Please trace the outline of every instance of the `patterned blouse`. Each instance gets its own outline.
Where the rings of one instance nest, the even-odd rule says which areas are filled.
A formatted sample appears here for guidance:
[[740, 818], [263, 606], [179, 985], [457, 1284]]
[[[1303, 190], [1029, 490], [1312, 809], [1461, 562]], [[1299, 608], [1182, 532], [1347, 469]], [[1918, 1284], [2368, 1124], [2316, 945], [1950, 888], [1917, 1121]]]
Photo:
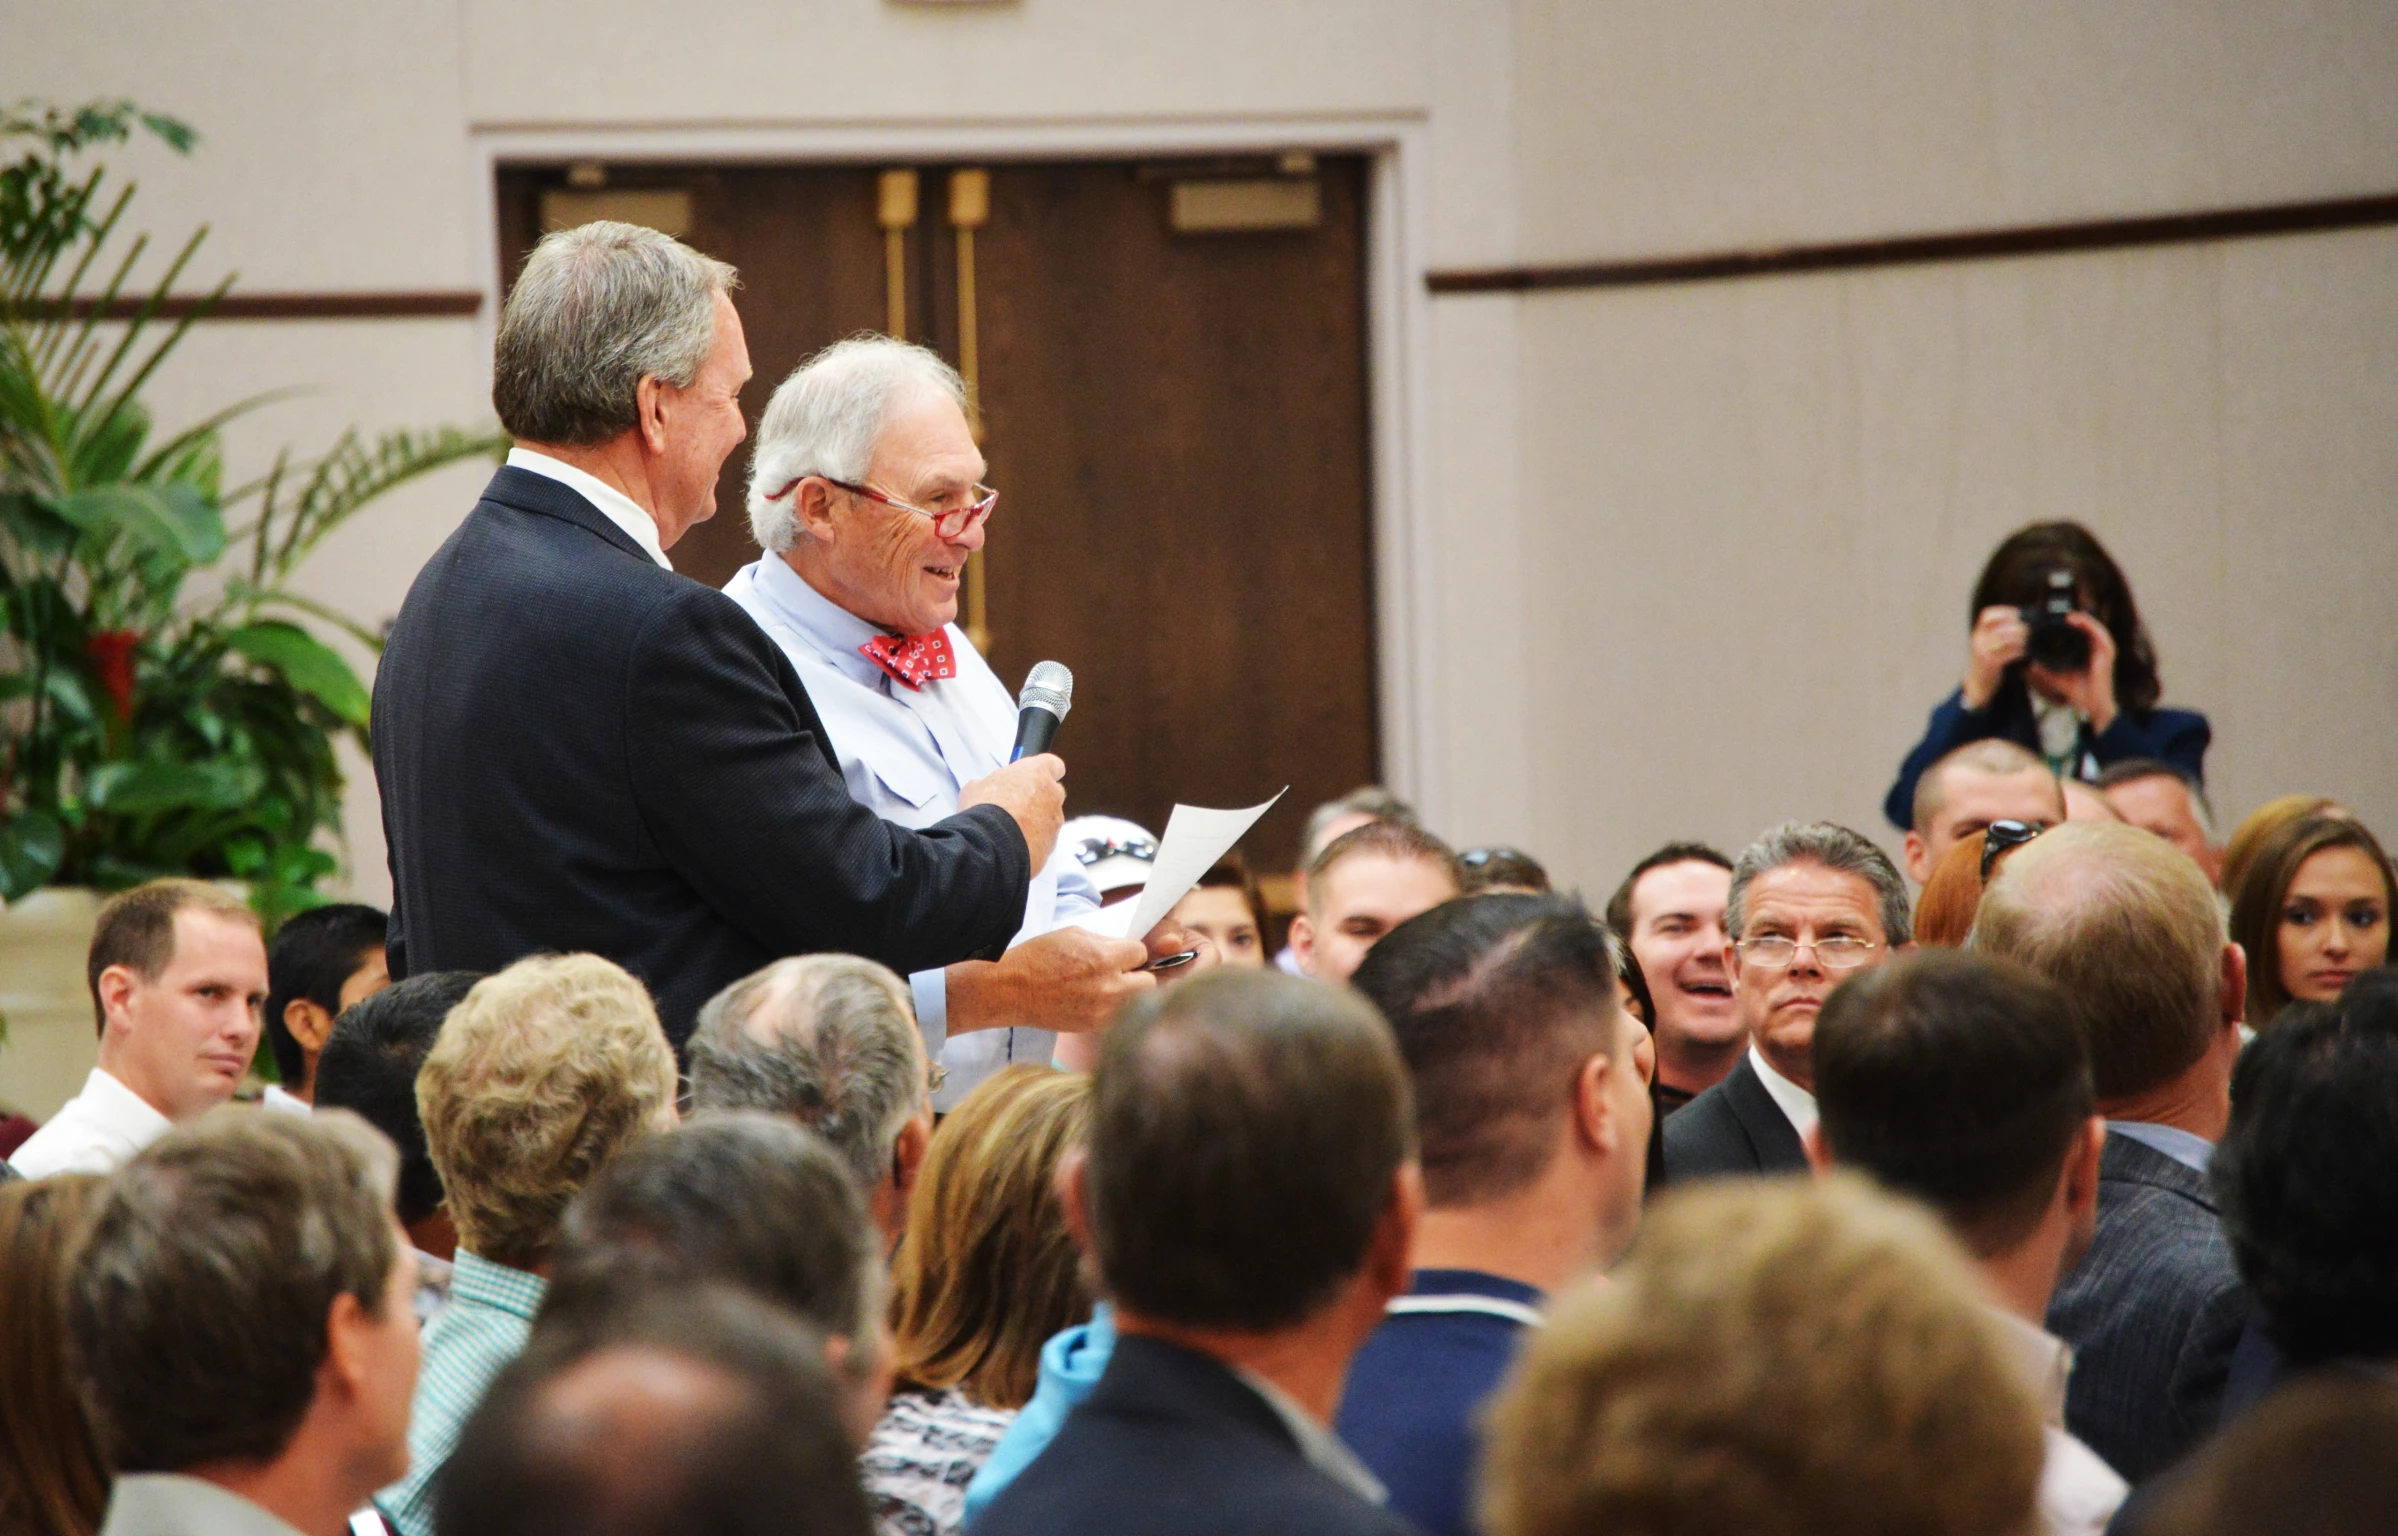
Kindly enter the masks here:
[[902, 1392], [893, 1395], [861, 1458], [865, 1486], [875, 1509], [877, 1536], [955, 1536], [963, 1527], [965, 1489], [1014, 1419], [1016, 1411], [988, 1408], [960, 1389]]

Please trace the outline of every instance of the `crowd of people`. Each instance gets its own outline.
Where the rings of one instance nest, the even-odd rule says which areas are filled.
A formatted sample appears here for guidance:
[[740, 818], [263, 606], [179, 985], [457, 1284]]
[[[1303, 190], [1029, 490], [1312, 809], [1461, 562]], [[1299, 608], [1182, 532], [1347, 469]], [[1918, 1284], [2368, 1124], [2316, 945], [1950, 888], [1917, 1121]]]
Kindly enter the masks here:
[[1150, 831], [1112, 817], [1065, 823], [1057, 757], [1013, 758], [1008, 694], [954, 624], [958, 569], [993, 513], [960, 382], [929, 352], [877, 337], [842, 343], [784, 381], [759, 426], [749, 485], [761, 559], [716, 594], [665, 569], [745, 424], [731, 271], [648, 231], [598, 224], [545, 240], [502, 317], [495, 397], [519, 448], [408, 600], [377, 684], [377, 748], [397, 906], [321, 906], [272, 931], [217, 885], [161, 879], [108, 901], [88, 955], [99, 1059], [83, 1090], [0, 1163], [0, 1530], [51, 1536], [1074, 1536], [1081, 1532], [1848, 1533], [1966, 1536], [2384, 1531], [2398, 1498], [2398, 967], [2390, 966], [2391, 861], [2347, 806], [2316, 795], [2270, 801], [2221, 839], [2203, 785], [2206, 720], [2166, 706], [2128, 583], [2085, 530], [2040, 524], [2004, 544], [1973, 594], [1964, 674], [1890, 792], [1904, 856], [1828, 821], [1777, 824], [1734, 853], [1678, 840], [1637, 861], [1597, 913], [1521, 849], [1452, 846], [1379, 787], [1316, 808], [1290, 871], [1287, 931], [1238, 855], [1209, 871], [1149, 934], [1121, 931], [1159, 856]]

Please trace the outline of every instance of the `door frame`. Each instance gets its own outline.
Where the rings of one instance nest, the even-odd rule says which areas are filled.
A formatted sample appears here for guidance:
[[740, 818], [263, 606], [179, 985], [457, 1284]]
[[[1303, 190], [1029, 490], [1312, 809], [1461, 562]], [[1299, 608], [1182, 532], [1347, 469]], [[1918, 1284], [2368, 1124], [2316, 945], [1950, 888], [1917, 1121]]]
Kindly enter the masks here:
[[470, 226], [481, 233], [480, 270], [488, 299], [477, 320], [487, 347], [496, 326], [503, 275], [496, 202], [497, 172], [503, 163], [536, 160], [772, 162], [790, 164], [904, 164], [928, 161], [1084, 160], [1311, 150], [1369, 156], [1366, 295], [1376, 677], [1382, 776], [1437, 826], [1449, 818], [1441, 665], [1430, 297], [1424, 280], [1430, 248], [1430, 135], [1421, 114], [1355, 116], [1252, 116], [1164, 121], [992, 122], [657, 126], [488, 124], [469, 131]]

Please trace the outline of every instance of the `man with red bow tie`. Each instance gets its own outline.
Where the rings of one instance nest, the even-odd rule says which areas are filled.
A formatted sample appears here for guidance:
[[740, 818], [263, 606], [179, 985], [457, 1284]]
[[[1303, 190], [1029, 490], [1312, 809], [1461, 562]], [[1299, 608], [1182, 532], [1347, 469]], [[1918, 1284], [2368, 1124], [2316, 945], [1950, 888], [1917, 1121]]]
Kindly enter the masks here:
[[[1007, 763], [1016, 727], [1016, 701], [954, 622], [966, 558], [982, 546], [998, 494], [980, 483], [986, 464], [968, 425], [962, 379], [942, 358], [920, 347], [877, 335], [837, 343], [804, 364], [779, 387], [759, 426], [748, 490], [751, 528], [766, 556], [736, 573], [725, 589], [786, 653], [816, 704], [854, 799], [898, 826], [925, 826], [955, 813], [961, 788]], [[1128, 998], [1155, 985], [1146, 960], [1186, 945], [1181, 932], [1151, 934], [1148, 944], [1105, 937], [1068, 924], [1098, 906], [1098, 895], [1070, 849], [1061, 845], [1033, 882], [1015, 945], [996, 963], [975, 961], [918, 971], [909, 979], [928, 1052], [946, 1069], [935, 1107], [945, 1111], [990, 1074], [1013, 1062], [1051, 1063], [1058, 1033], [1099, 1030]]]

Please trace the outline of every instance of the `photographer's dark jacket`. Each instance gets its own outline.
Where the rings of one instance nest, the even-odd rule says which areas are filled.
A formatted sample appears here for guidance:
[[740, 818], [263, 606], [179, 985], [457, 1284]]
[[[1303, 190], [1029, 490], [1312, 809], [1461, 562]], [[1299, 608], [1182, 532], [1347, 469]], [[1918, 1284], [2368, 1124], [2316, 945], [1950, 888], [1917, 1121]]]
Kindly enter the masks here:
[[[1893, 826], [1911, 828], [1916, 784], [1922, 773], [1951, 751], [1978, 740], [2001, 736], [2041, 755], [2040, 728], [2026, 687], [2002, 686], [1982, 710], [1965, 708], [1960, 687], [1932, 711], [1925, 735], [1908, 754], [1885, 801], [1885, 813]], [[2092, 732], [2085, 721], [2076, 760], [2102, 769], [2116, 762], [2145, 758], [2166, 762], [2203, 784], [2203, 763], [2212, 730], [2202, 713], [2159, 706], [2142, 716], [2124, 708], [2104, 732]]]

